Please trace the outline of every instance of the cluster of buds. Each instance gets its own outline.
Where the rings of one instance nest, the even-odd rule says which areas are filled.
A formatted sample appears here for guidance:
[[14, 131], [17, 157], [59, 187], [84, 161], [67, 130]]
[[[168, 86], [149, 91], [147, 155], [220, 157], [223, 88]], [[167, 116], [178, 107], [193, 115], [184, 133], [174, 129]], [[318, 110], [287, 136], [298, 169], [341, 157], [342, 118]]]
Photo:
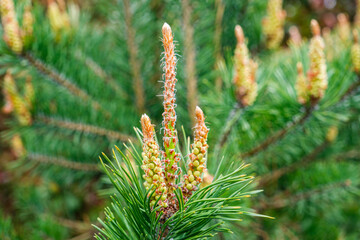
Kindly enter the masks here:
[[[206, 173], [207, 139], [208, 129], [205, 124], [205, 118], [202, 110], [198, 107], [195, 108], [196, 124], [194, 134], [194, 142], [191, 147], [192, 151], [189, 157], [190, 161], [188, 165], [187, 173], [184, 177], [183, 181], [175, 181], [179, 178], [181, 171], [178, 166], [180, 158], [180, 154], [176, 152], [176, 145], [178, 141], [177, 134], [175, 126], [176, 122], [175, 102], [176, 66], [176, 62], [174, 42], [171, 28], [166, 22], [162, 28], [164, 52], [165, 64], [164, 69], [164, 110], [162, 123], [164, 132], [163, 141], [163, 151], [160, 150], [154, 136], [155, 134], [154, 127], [151, 123], [150, 118], [145, 114], [142, 116], [141, 121], [143, 136], [143, 150], [142, 154], [143, 162], [142, 168], [144, 171], [144, 185], [149, 194], [150, 205], [152, 208], [159, 206], [163, 214], [161, 219], [167, 219], [173, 215], [178, 209], [178, 200], [175, 196], [175, 191], [182, 191], [184, 194], [184, 200], [187, 201], [192, 192], [198, 189], [199, 184], [203, 182], [203, 177]], [[205, 180], [208, 185], [212, 180], [210, 175]]]
[[351, 53], [353, 68], [356, 73], [359, 73], [360, 71], [360, 46], [358, 36], [358, 32], [355, 28], [353, 31], [353, 37], [354, 41], [353, 45], [351, 49]]
[[180, 159], [178, 153], [176, 153], [177, 136], [177, 132], [175, 128], [176, 121], [175, 102], [175, 85], [177, 81], [176, 76], [176, 65], [175, 48], [173, 40], [173, 36], [172, 31], [169, 25], [165, 23], [162, 28], [163, 39], [162, 39], [164, 50], [165, 59], [164, 72], [164, 89], [163, 94], [164, 98], [163, 107], [164, 105], [163, 122], [163, 128], [164, 132], [163, 141], [164, 147], [163, 156], [165, 164], [165, 175], [167, 186], [169, 198], [173, 198], [174, 194], [173, 192], [176, 188], [175, 180], [176, 182], [178, 168], [177, 163]]
[[349, 20], [347, 15], [343, 13], [339, 13], [337, 17], [338, 23], [337, 29], [339, 34], [339, 36], [341, 40], [343, 43], [347, 43], [349, 41], [351, 32], [351, 28]]
[[192, 151], [189, 156], [190, 160], [188, 167], [187, 175], [184, 176], [184, 185], [182, 188], [183, 194], [186, 198], [192, 194], [192, 192], [197, 190], [199, 184], [203, 182], [202, 178], [203, 174], [206, 170], [206, 159], [208, 146], [207, 143], [207, 137], [209, 129], [205, 126], [205, 118], [202, 110], [198, 107], [196, 107], [195, 114], [197, 122], [195, 126], [194, 135], [194, 142], [191, 147]]
[[245, 42], [244, 34], [242, 29], [238, 24], [235, 28], [235, 33], [237, 40], [237, 45], [235, 51], [235, 56], [234, 62], [235, 68], [234, 79], [234, 83], [236, 87], [236, 96], [238, 100], [242, 106], [247, 106], [252, 105], [256, 98], [257, 94], [256, 72], [257, 68], [257, 63], [249, 58], [249, 52]]
[[282, 0], [269, 0], [267, 8], [267, 15], [263, 20], [263, 31], [266, 37], [267, 41], [267, 45], [269, 49], [274, 49], [278, 48], [282, 41], [284, 36], [284, 30], [283, 28], [286, 16], [286, 11], [282, 9]]
[[54, 33], [57, 40], [59, 40], [62, 32], [65, 31], [70, 30], [71, 25], [69, 16], [66, 11], [66, 6], [64, 1], [62, 0], [48, 0], [48, 8], [47, 12], [51, 27]]
[[303, 74], [302, 67], [300, 63], [298, 63], [298, 77], [296, 86], [298, 95], [299, 103], [305, 104], [309, 102], [312, 104], [316, 103], [322, 98], [327, 87], [327, 78], [325, 56], [324, 51], [325, 45], [320, 33], [320, 28], [318, 23], [315, 19], [311, 21], [311, 26], [313, 37], [311, 40], [309, 50], [310, 68], [307, 74], [307, 80]]
[[12, 51], [18, 54], [22, 52], [23, 48], [23, 44], [21, 34], [21, 30], [18, 23], [15, 12], [13, 0], [1, 0], [0, 4], [0, 8], [2, 23], [4, 30], [4, 39], [7, 44]]
[[28, 78], [25, 87], [25, 91], [24, 96], [21, 96], [17, 88], [14, 80], [9, 70], [4, 77], [3, 89], [5, 100], [5, 104], [1, 111], [8, 114], [14, 111], [16, 116], [18, 120], [21, 125], [30, 125], [32, 121], [31, 114], [32, 104], [34, 96], [33, 85], [32, 87], [31, 78]]
[[143, 163], [142, 168], [146, 174], [143, 175], [144, 181], [145, 179], [144, 186], [148, 192], [150, 189], [149, 195], [151, 195], [150, 204], [153, 208], [157, 201], [160, 206], [167, 207], [167, 193], [165, 181], [164, 176], [164, 170], [162, 164], [160, 160], [160, 152], [159, 147], [154, 138], [154, 127], [151, 123], [150, 118], [145, 114], [141, 117], [141, 121], [143, 136], [143, 153], [142, 151]]

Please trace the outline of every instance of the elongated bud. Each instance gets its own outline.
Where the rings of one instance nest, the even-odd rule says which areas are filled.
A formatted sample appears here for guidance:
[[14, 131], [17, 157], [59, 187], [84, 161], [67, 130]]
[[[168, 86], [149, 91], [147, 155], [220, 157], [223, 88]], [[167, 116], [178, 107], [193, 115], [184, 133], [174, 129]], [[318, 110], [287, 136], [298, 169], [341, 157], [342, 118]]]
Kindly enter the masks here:
[[62, 31], [71, 29], [70, 28], [70, 22], [69, 17], [66, 11], [65, 6], [61, 7], [65, 9], [61, 9], [58, 4], [58, 3], [53, 0], [48, 0], [48, 9], [47, 13], [50, 23], [52, 29], [54, 33], [57, 40], [59, 40]]
[[306, 104], [309, 100], [309, 84], [308, 80], [305, 76], [303, 71], [303, 67], [301, 63], [299, 61], [297, 64], [297, 72], [298, 72], [296, 84], [296, 89], [298, 100], [298, 102], [302, 104]]
[[324, 51], [325, 45], [323, 40], [321, 36], [321, 31], [318, 22], [315, 20], [311, 20], [311, 29], [313, 34], [313, 38], [311, 40], [309, 50], [310, 64], [310, 68], [308, 72], [308, 78], [310, 86], [310, 96], [312, 100], [316, 101], [322, 98], [326, 89], [328, 84], [327, 79], [326, 64]]
[[175, 188], [175, 175], [178, 169], [177, 164], [179, 160], [179, 156], [176, 152], [177, 134], [175, 127], [176, 122], [175, 101], [176, 101], [175, 94], [175, 85], [177, 81], [176, 76], [176, 64], [175, 49], [171, 27], [166, 23], [163, 24], [162, 31], [163, 38], [162, 40], [164, 49], [165, 63], [163, 70], [164, 72], [164, 89], [163, 93], [164, 97], [163, 107], [164, 105], [163, 121], [164, 135], [163, 139], [164, 149], [165, 174], [169, 196], [169, 197], [173, 197], [173, 192]]
[[29, 109], [31, 110], [33, 106], [34, 97], [35, 95], [31, 77], [29, 77], [31, 76], [27, 77], [25, 85], [24, 98], [25, 101]]
[[345, 43], [349, 41], [351, 32], [351, 28], [349, 20], [347, 15], [343, 13], [339, 13], [337, 17], [338, 21], [338, 29], [339, 36], [343, 43]]
[[209, 129], [205, 126], [205, 118], [202, 110], [198, 107], [196, 107], [195, 112], [197, 123], [194, 130], [194, 142], [192, 145], [192, 151], [189, 157], [190, 161], [188, 165], [188, 171], [184, 178], [184, 183], [182, 187], [183, 194], [187, 199], [192, 193], [192, 192], [197, 190], [198, 186], [203, 180], [203, 174], [206, 170], [206, 161], [208, 145], [207, 144], [207, 137]]
[[302, 38], [299, 30], [298, 27], [294, 26], [291, 26], [289, 29], [289, 33], [290, 37], [289, 41], [289, 45], [300, 46], [302, 43]]
[[360, 0], [357, 0], [356, 3], [356, 13], [354, 23], [355, 27], [359, 27], [358, 28], [360, 27]]
[[23, 144], [23, 142], [20, 136], [21, 135], [16, 134], [11, 138], [10, 145], [12, 153], [18, 158], [24, 157], [26, 154], [26, 150]]
[[249, 52], [244, 40], [244, 34], [242, 29], [238, 24], [235, 28], [235, 35], [237, 39], [237, 45], [235, 50], [234, 63], [235, 70], [234, 77], [234, 82], [236, 89], [236, 96], [238, 100], [243, 106], [247, 106], [252, 105], [256, 98], [257, 94], [257, 85], [255, 80], [257, 67], [257, 64], [253, 61], [249, 59]]
[[31, 7], [30, 5], [26, 7], [23, 15], [22, 34], [22, 38], [24, 46], [24, 47], [28, 47], [30, 44], [33, 38], [33, 29], [34, 19], [31, 11]]
[[332, 142], [337, 138], [338, 132], [338, 128], [335, 126], [331, 126], [328, 130], [326, 136], [326, 140], [331, 143]]
[[22, 98], [18, 92], [15, 82], [12, 76], [8, 70], [4, 78], [4, 91], [6, 91], [8, 95], [15, 112], [15, 115], [21, 125], [30, 125], [32, 121], [30, 110], [27, 104], [23, 98]]
[[10, 49], [14, 52], [18, 54], [22, 53], [23, 46], [20, 29], [16, 16], [13, 0], [1, 0], [0, 5], [0, 10], [3, 28], [4, 30], [4, 39]]
[[286, 13], [282, 8], [282, 0], [270, 0], [268, 1], [267, 10], [267, 15], [263, 20], [263, 31], [266, 37], [267, 41], [267, 45], [269, 49], [274, 49], [278, 48], [282, 41], [284, 36], [284, 31], [283, 27], [286, 15]]
[[168, 205], [166, 196], [167, 192], [164, 175], [164, 170], [161, 163], [160, 158], [160, 152], [159, 147], [154, 138], [154, 127], [151, 123], [150, 118], [146, 114], [142, 114], [141, 121], [143, 136], [143, 153], [142, 151], [143, 163], [142, 168], [145, 173], [143, 177], [145, 181], [144, 185], [147, 191], [150, 190], [149, 195], [154, 191], [155, 192], [151, 195], [150, 202], [151, 207], [155, 207], [155, 204], [159, 199], [158, 204], [164, 207]]
[[354, 41], [353, 45], [351, 49], [351, 53], [353, 68], [356, 73], [359, 73], [360, 71], [360, 45], [358, 39], [358, 32], [355, 28], [353, 31], [353, 37]]

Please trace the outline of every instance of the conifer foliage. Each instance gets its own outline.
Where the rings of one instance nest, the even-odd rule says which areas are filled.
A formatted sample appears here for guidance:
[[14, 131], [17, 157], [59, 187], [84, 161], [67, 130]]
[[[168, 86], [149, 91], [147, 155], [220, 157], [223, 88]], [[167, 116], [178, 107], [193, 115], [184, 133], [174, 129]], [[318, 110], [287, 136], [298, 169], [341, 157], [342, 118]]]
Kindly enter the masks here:
[[208, 1], [116, 0], [67, 1], [63, 0], [32, 1], [26, 0], [0, 0], [1, 25], [0, 56], [1, 121], [0, 148], [0, 239], [11, 239], [142, 239], [359, 239], [360, 218], [359, 205], [360, 177], [359, 173], [360, 117], [360, 47], [359, 43], [360, 5], [353, 2], [348, 13], [337, 13], [346, 4], [337, 0], [334, 10], [326, 9], [338, 23], [333, 29], [325, 26], [327, 22], [315, 16], [324, 12], [316, 10], [309, 16], [303, 13], [315, 6], [300, 1], [264, 0], [238, 1], [212, 0]]

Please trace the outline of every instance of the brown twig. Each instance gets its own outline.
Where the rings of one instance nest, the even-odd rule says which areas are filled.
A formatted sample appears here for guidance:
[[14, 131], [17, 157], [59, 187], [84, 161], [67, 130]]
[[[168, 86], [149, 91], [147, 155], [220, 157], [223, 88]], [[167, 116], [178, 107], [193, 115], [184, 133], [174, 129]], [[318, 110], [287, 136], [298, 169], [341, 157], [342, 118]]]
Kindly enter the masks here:
[[302, 116], [296, 120], [292, 122], [285, 127], [269, 137], [264, 141], [250, 150], [242, 154], [241, 155], [242, 158], [246, 158], [251, 157], [266, 149], [271, 145], [275, 143], [281, 139], [292, 129], [299, 125], [301, 125], [305, 123], [305, 122], [310, 116], [314, 109], [314, 105], [313, 107], [307, 108], [306, 109]]
[[284, 175], [294, 171], [301, 167], [305, 167], [317, 159], [318, 154], [320, 154], [325, 149], [329, 146], [330, 141], [329, 143], [326, 139], [323, 143], [318, 146], [310, 153], [304, 157], [299, 161], [287, 166], [277, 169], [276, 170], [262, 176], [260, 176], [260, 179], [258, 183], [258, 187], [261, 188], [265, 188], [263, 187], [274, 182]]
[[83, 171], [94, 172], [102, 172], [97, 164], [75, 162], [74, 161], [59, 157], [54, 157], [40, 154], [36, 153], [27, 153], [27, 159], [31, 160], [35, 162], [48, 164], [55, 165], [70, 169]]
[[75, 55], [76, 58], [82, 61], [84, 61], [87, 67], [94, 72], [96, 76], [97, 76], [101, 79], [106, 83], [110, 85], [116, 93], [125, 98], [125, 99], [129, 97], [127, 93], [117, 84], [116, 80], [109, 75], [102, 67], [91, 58], [90, 57], [86, 56], [79, 50], [78, 50]]
[[145, 108], [145, 93], [143, 84], [143, 80], [141, 74], [141, 66], [138, 60], [138, 48], [136, 44], [135, 37], [135, 32], [132, 25], [132, 15], [129, 0], [123, 0], [124, 8], [125, 20], [127, 39], [127, 43], [129, 52], [130, 62], [130, 66], [132, 71], [133, 83], [133, 88], [135, 93], [137, 110], [141, 113], [143, 113]]
[[283, 192], [278, 194], [270, 199], [266, 199], [266, 201], [263, 201], [260, 207], [259, 207], [255, 209], [259, 212], [263, 212], [270, 209], [277, 209], [285, 207], [291, 205], [293, 205], [302, 200], [305, 200], [315, 195], [316, 194], [320, 194], [331, 190], [335, 188], [346, 188], [350, 186], [351, 186], [351, 181], [348, 179], [345, 181], [333, 184], [330, 184], [326, 186], [322, 186], [318, 188], [302, 193], [294, 194], [287, 192]]
[[189, 0], [182, 0], [183, 23], [184, 33], [184, 45], [185, 67], [185, 72], [186, 76], [185, 76], [187, 87], [187, 94], [188, 110], [192, 124], [194, 127], [196, 122], [195, 117], [195, 110], [198, 101], [197, 96], [198, 95], [197, 90], [196, 66], [195, 58], [196, 56], [194, 42], [194, 29], [191, 23], [192, 8]]
[[79, 97], [81, 99], [85, 102], [89, 102], [90, 101], [92, 105], [95, 110], [101, 110], [109, 116], [111, 115], [107, 110], [103, 109], [101, 105], [95, 100], [90, 97], [87, 93], [75, 85], [69, 80], [62, 76], [52, 69], [47, 66], [39, 59], [37, 59], [30, 54], [26, 53], [20, 56], [20, 57], [25, 60], [38, 71], [48, 77], [54, 80], [54, 81], [62, 86], [75, 96]]
[[71, 122], [72, 121], [66, 121], [58, 120], [53, 118], [41, 116], [42, 117], [37, 117], [36, 120], [44, 123], [49, 125], [53, 125], [60, 128], [64, 128], [80, 132], [89, 133], [101, 136], [104, 136], [108, 138], [108, 139], [112, 139], [122, 141], [128, 141], [126, 140], [136, 141], [136, 138], [133, 137], [129, 135], [125, 134], [112, 130], [110, 130], [96, 126], [87, 124]]

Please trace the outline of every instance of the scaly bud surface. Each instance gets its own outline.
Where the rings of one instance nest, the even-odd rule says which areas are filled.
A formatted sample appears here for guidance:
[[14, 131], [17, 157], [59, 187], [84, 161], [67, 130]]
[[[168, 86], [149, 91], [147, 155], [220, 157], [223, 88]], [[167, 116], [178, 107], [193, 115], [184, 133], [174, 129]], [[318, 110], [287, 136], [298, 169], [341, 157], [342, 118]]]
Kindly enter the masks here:
[[4, 28], [4, 39], [7, 44], [12, 51], [18, 54], [22, 53], [23, 46], [20, 29], [19, 26], [16, 16], [13, 0], [1, 0], [0, 5], [0, 10], [3, 28]]
[[14, 108], [16, 116], [19, 121], [21, 125], [30, 125], [32, 121], [31, 116], [30, 110], [28, 105], [25, 101], [20, 95], [18, 91], [14, 80], [12, 76], [8, 70], [4, 78], [4, 91], [6, 91], [9, 97], [9, 99]]
[[257, 85], [255, 80], [256, 76], [257, 64], [253, 61], [249, 59], [249, 54], [248, 49], [245, 43], [243, 30], [238, 24], [235, 28], [235, 35], [237, 39], [237, 45], [235, 51], [235, 57], [234, 61], [235, 69], [234, 80], [233, 80], [236, 87], [236, 96], [238, 100], [243, 106], [247, 106], [252, 105], [256, 98], [257, 94]]
[[282, 0], [270, 0], [268, 1], [267, 10], [267, 16], [264, 18], [263, 23], [263, 30], [265, 35], [267, 39], [267, 45], [269, 49], [274, 49], [278, 48], [281, 43], [284, 36], [284, 31], [283, 27], [286, 15], [286, 13], [282, 8]]
[[145, 114], [141, 116], [141, 121], [143, 136], [143, 153], [142, 151], [143, 163], [142, 168], [145, 173], [143, 177], [145, 181], [144, 184], [146, 190], [150, 190], [149, 194], [155, 191], [151, 196], [150, 202], [150, 206], [154, 207], [157, 201], [159, 206], [167, 207], [168, 205], [166, 196], [167, 192], [164, 176], [164, 170], [160, 160], [160, 152], [159, 147], [154, 138], [154, 127], [151, 123], [150, 118]]
[[165, 23], [162, 28], [163, 39], [162, 40], [164, 49], [165, 65], [163, 69], [164, 71], [164, 89], [163, 93], [164, 97], [163, 107], [164, 105], [163, 122], [163, 126], [164, 134], [163, 138], [164, 150], [163, 154], [165, 166], [165, 175], [169, 197], [170, 198], [174, 198], [174, 191], [176, 187], [175, 182], [177, 176], [176, 175], [178, 169], [177, 162], [179, 161], [179, 157], [175, 150], [178, 139], [177, 138], [177, 133], [175, 127], [176, 122], [175, 101], [176, 101], [175, 94], [175, 85], [177, 81], [176, 76], [176, 64], [175, 49], [171, 27], [166, 23]]
[[182, 188], [183, 193], [185, 197], [185, 201], [192, 193], [192, 192], [197, 190], [199, 185], [202, 181], [203, 174], [206, 170], [206, 161], [208, 145], [207, 144], [207, 137], [209, 130], [205, 124], [205, 118], [202, 110], [198, 107], [196, 107], [195, 113], [197, 124], [196, 122], [194, 133], [194, 142], [191, 147], [192, 151], [189, 156], [190, 160], [188, 167], [188, 171], [184, 178], [184, 184]]
[[320, 33], [321, 33], [319, 25], [316, 20], [311, 20], [311, 28], [313, 35], [313, 37], [310, 42], [309, 52], [310, 62], [310, 68], [308, 72], [308, 78], [310, 86], [310, 97], [316, 101], [322, 98], [327, 87], [328, 83], [327, 79], [326, 64], [324, 51], [325, 45]]

